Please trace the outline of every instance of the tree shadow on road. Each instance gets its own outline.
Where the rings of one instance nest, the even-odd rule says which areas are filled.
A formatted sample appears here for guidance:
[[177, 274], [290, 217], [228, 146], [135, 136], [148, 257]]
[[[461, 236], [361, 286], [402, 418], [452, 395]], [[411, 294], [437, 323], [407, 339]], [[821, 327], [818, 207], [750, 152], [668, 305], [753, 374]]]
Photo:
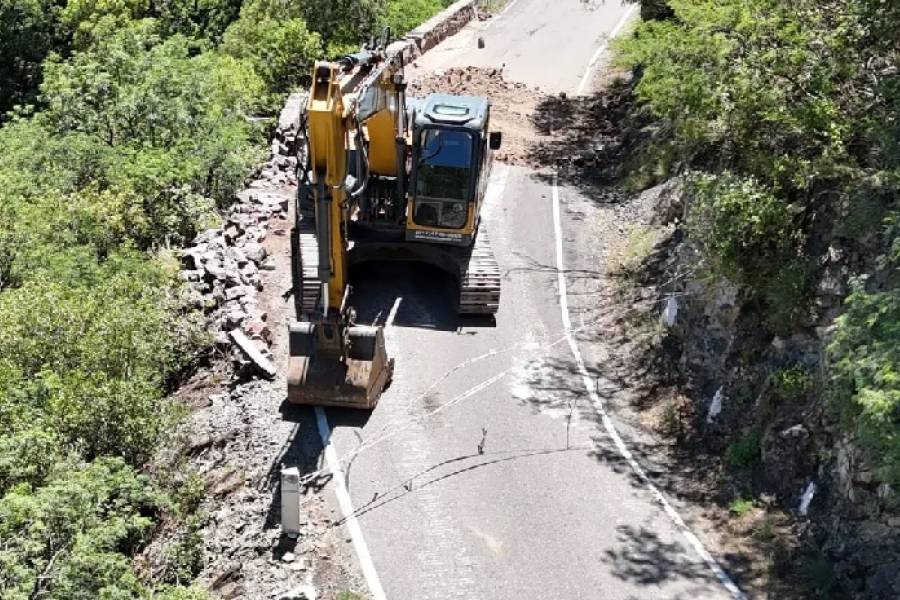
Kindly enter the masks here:
[[653, 586], [674, 580], [683, 580], [712, 583], [715, 581], [706, 564], [698, 560], [685, 560], [692, 550], [678, 540], [669, 542], [664, 540], [652, 529], [643, 526], [621, 525], [617, 528], [618, 548], [605, 550], [606, 562], [610, 565], [611, 573], [620, 579], [642, 585]]

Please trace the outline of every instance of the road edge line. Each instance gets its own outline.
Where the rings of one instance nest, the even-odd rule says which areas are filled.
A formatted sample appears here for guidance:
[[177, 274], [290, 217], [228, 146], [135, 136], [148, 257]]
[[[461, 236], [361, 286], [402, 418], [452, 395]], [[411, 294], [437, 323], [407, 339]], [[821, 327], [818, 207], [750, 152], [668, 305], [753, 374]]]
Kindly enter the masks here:
[[596, 50], [590, 59], [576, 91], [576, 95], [582, 95], [597, 62], [606, 50], [611, 40], [617, 36], [628, 21], [638, 5], [633, 3], [627, 10], [604, 41]]
[[509, 10], [520, 0], [510, 0], [506, 5], [501, 12], [491, 18], [488, 22], [483, 28], [482, 31], [486, 31]]
[[322, 442], [326, 462], [335, 483], [335, 493], [355, 550], [365, 580], [373, 600], [386, 600], [386, 596], [360, 526], [348, 491], [346, 487], [345, 477], [340, 465], [335, 448], [331, 440], [331, 431], [325, 411], [322, 406], [315, 406], [318, 433]]
[[595, 409], [600, 416], [605, 430], [613, 441], [619, 453], [626, 461], [633, 472], [651, 493], [685, 538], [735, 600], [747, 600], [746, 596], [734, 582], [695, 534], [691, 530], [677, 511], [669, 502], [640, 465], [627, 447], [608, 414], [602, 400], [596, 391], [579, 348], [571, 330], [571, 318], [569, 313], [563, 254], [562, 231], [558, 182], [558, 174], [554, 172], [552, 187], [553, 217], [555, 241], [557, 277], [560, 309], [565, 335], [588, 394]]

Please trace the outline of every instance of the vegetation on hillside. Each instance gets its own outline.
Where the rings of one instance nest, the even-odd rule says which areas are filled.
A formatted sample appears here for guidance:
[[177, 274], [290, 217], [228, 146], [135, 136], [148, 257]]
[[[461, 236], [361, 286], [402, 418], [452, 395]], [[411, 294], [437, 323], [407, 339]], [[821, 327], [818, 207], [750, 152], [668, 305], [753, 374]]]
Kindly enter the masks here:
[[228, 204], [264, 154], [268, 126], [284, 95], [304, 81], [315, 58], [349, 49], [385, 24], [400, 32], [443, 7], [441, 0], [417, 0], [413, 12], [400, 9], [401, 0], [250, 0], [0, 0], [0, 237], [0, 598], [196, 598], [204, 592], [182, 585], [201, 565], [195, 560], [178, 562], [161, 581], [145, 581], [133, 572], [130, 557], [146, 543], [161, 514], [185, 516], [176, 495], [140, 472], [179, 414], [164, 396], [208, 338], [182, 298], [171, 251], [217, 220], [216, 209]]
[[881, 0], [801, 0], [789, 3], [778, 0], [669, 0], [672, 18], [644, 22], [619, 46], [625, 63], [640, 67], [636, 95], [656, 124], [654, 143], [644, 158], [659, 164], [661, 172], [686, 174], [688, 199], [686, 225], [689, 236], [702, 253], [709, 274], [737, 283], [769, 318], [772, 333], [790, 331], [801, 322], [810, 324], [817, 273], [834, 242], [862, 257], [881, 257], [866, 263], [855, 291], [849, 297], [829, 351], [828, 385], [833, 407], [843, 415], [847, 429], [869, 448], [881, 478], [900, 484], [900, 281], [897, 271], [900, 230], [897, 226], [900, 193], [900, 4]]

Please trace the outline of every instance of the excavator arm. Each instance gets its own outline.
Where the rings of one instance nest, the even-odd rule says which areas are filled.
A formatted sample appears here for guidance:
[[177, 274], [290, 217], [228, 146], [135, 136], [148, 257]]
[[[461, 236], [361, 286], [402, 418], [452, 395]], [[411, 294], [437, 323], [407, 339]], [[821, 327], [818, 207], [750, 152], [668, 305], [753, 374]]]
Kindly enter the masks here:
[[322, 295], [324, 302], [322, 310], [325, 315], [332, 309], [340, 308], [347, 284], [347, 247], [343, 231], [346, 220], [346, 213], [349, 131], [341, 87], [338, 81], [336, 64], [321, 62], [316, 65], [307, 110], [308, 139], [311, 170], [310, 182], [314, 201], [317, 231], [320, 247], [319, 267], [321, 280], [325, 287]]
[[[318, 62], [314, 69], [307, 110], [307, 132], [310, 171], [308, 183], [315, 208], [315, 227], [318, 246], [318, 275], [323, 288], [316, 309], [302, 321], [291, 322], [289, 332], [288, 399], [291, 403], [341, 406], [369, 409], [374, 407], [393, 374], [393, 360], [387, 357], [382, 327], [355, 325], [353, 310], [349, 306], [347, 226], [354, 208], [354, 201], [365, 188], [370, 171], [387, 176], [401, 173], [405, 159], [405, 136], [402, 61], [398, 56], [387, 57], [381, 52], [364, 51], [335, 62]], [[349, 176], [349, 157], [351, 148], [356, 149], [357, 165], [355, 178]], [[366, 140], [363, 134], [364, 123], [369, 132]], [[296, 250], [292, 260], [302, 260]]]

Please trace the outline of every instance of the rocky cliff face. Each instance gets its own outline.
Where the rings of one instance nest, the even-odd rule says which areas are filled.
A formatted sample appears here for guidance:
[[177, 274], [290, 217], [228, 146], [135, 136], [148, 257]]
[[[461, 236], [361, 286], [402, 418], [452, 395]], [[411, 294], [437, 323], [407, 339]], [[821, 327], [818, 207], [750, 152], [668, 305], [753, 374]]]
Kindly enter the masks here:
[[[900, 598], [900, 520], [897, 491], [876, 479], [864, 452], [845, 432], [826, 404], [828, 369], [826, 350], [852, 278], [871, 271], [879, 251], [877, 240], [869, 239], [862, 244], [839, 238], [832, 227], [822, 226], [812, 237], [808, 247], [815, 257], [809, 306], [773, 334], [766, 309], [731, 282], [709, 279], [696, 251], [678, 230], [651, 253], [646, 271], [659, 291], [658, 306], [678, 309], [670, 330], [678, 349], [674, 366], [693, 406], [689, 437], [706, 452], [718, 454], [740, 470], [756, 495], [772, 496], [780, 507], [795, 517], [795, 529], [831, 561], [842, 592], [857, 598]], [[679, 222], [684, 210], [684, 198], [676, 179], [655, 188], [660, 224]]]

